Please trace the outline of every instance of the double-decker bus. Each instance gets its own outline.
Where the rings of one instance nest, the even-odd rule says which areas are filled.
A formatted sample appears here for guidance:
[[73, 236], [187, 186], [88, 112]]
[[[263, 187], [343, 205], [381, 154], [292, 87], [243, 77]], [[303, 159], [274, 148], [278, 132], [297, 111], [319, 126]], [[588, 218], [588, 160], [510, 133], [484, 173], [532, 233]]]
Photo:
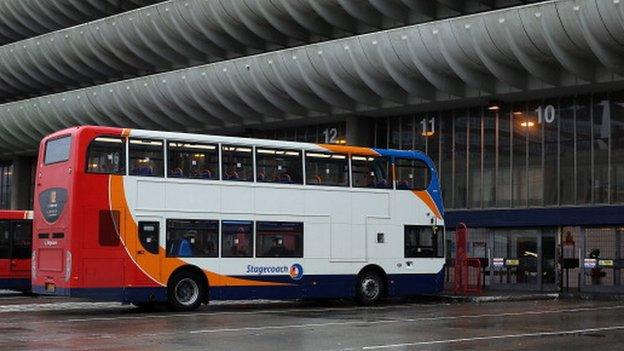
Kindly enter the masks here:
[[10, 210], [0, 210], [0, 290], [16, 290], [24, 292], [30, 291], [31, 287], [31, 257], [32, 227], [32, 211]]
[[[405, 151], [142, 130], [84, 126], [59, 131], [43, 139], [40, 146], [35, 194], [33, 291], [39, 293], [113, 300], [139, 305], [167, 301], [175, 310], [192, 310], [211, 299], [286, 299], [356, 297], [362, 304], [373, 304], [383, 297], [439, 292], [443, 285], [444, 246], [443, 233], [443, 208], [437, 175], [430, 158], [418, 151]], [[41, 233], [56, 233], [52, 239], [40, 239]]]

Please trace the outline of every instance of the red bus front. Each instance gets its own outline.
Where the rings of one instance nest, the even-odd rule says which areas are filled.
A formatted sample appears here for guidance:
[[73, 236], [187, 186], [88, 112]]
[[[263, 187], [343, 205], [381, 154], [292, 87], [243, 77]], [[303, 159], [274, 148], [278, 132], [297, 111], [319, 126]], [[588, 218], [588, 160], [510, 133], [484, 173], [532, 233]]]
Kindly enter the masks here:
[[[124, 227], [119, 223], [127, 216], [132, 216], [125, 209], [114, 208], [111, 199], [111, 183], [123, 179], [125, 172], [125, 140], [122, 128], [84, 126], [62, 130], [43, 139], [40, 145], [35, 186], [33, 264], [32, 284], [34, 293], [82, 297], [131, 302], [138, 302], [166, 298], [164, 289], [146, 276], [137, 265], [124, 244]], [[90, 148], [94, 148], [94, 156], [104, 159], [87, 160]]]
[[31, 286], [30, 273], [31, 275], [31, 262], [32, 220], [32, 211], [0, 210], [0, 289], [16, 290], [25, 292], [30, 290]]

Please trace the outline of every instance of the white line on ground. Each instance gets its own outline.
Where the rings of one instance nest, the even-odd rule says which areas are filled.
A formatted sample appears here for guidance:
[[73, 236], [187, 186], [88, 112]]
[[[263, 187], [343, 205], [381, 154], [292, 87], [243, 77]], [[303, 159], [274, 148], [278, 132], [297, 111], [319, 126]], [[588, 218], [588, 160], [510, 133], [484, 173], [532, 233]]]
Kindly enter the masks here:
[[307, 324], [275, 325], [270, 326], [252, 327], [230, 328], [208, 329], [188, 331], [191, 334], [230, 332], [253, 331], [277, 329], [294, 329], [312, 327], [322, 327], [338, 325], [367, 325], [397, 323], [410, 323], [428, 321], [467, 319], [494, 317], [502, 317], [551, 314], [580, 312], [621, 309], [624, 308], [624, 304], [619, 306], [599, 307], [584, 308], [564, 309], [545, 311], [506, 312], [502, 313], [495, 313], [472, 315], [446, 316], [429, 317], [398, 319], [388, 319], [369, 321], [348, 321]]
[[508, 339], [523, 338], [535, 337], [554, 336], [578, 334], [605, 331], [624, 330], [624, 324], [616, 326], [593, 328], [569, 330], [538, 332], [531, 333], [511, 334], [484, 336], [437, 340], [425, 341], [421, 341], [406, 343], [392, 344], [362, 347], [362, 350], [374, 350], [381, 349], [400, 348], [418, 346], [424, 346], [440, 344], [448, 344], [468, 342], [476, 341]]
[[95, 308], [99, 309], [104, 308], [118, 308], [123, 307], [122, 304], [109, 302], [56, 302], [54, 303], [21, 304], [5, 305], [0, 305], [0, 313], [17, 312], [33, 312], [42, 311], [65, 310], [94, 309]]
[[335, 322], [303, 324], [289, 325], [279, 325], [255, 327], [229, 328], [214, 329], [196, 330], [187, 332], [190, 334], [215, 333], [240, 332], [249, 331], [276, 330], [280, 329], [307, 328], [317, 327], [338, 326], [350, 325], [373, 324], [395, 323], [404, 321], [406, 320], [393, 319], [388, 320], [381, 320], [364, 322], [362, 321], [357, 321], [347, 322], [345, 321]]
[[[149, 318], [169, 318], [182, 317], [207, 316], [232, 314], [239, 315], [275, 314], [284, 314], [302, 312], [321, 312], [344, 311], [371, 310], [378, 310], [401, 309], [407, 307], [412, 307], [427, 306], [432, 307], [435, 305], [427, 304], [399, 304], [401, 305], [364, 307], [359, 307], [349, 306], [345, 307], [313, 308], [267, 309], [248, 311], [235, 310], [225, 311], [209, 311], [189, 313], [144, 314], [131, 316], [97, 317], [83, 318], [75, 318], [57, 321], [60, 322], [68, 322], [72, 323], [83, 322], [101, 321], [124, 320], [139, 320]], [[447, 304], [438, 304], [434, 306], [449, 305]]]

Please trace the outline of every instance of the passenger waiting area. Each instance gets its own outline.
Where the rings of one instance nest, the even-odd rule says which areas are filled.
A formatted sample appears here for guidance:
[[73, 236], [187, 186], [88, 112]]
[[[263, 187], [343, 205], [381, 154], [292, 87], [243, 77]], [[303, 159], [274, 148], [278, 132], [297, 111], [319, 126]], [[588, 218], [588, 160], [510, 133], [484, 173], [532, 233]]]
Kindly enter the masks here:
[[[479, 262], [481, 283], [486, 291], [498, 290], [503, 291], [530, 291], [574, 293], [607, 293], [624, 294], [624, 227], [573, 227], [508, 229], [502, 228], [469, 228], [466, 249], [468, 257]], [[455, 269], [456, 241], [454, 229], [446, 228], [447, 264], [445, 270], [445, 289], [453, 290], [456, 274]]]

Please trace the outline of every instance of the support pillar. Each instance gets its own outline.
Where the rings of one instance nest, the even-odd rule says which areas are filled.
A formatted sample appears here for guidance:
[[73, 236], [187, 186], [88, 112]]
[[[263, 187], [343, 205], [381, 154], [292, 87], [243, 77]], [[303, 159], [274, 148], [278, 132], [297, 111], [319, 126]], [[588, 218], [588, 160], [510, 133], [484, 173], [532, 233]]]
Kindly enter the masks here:
[[29, 157], [16, 157], [13, 161], [13, 168], [11, 176], [10, 193], [10, 208], [18, 210], [27, 210], [32, 209], [31, 201], [32, 193], [34, 190], [32, 175], [33, 168], [36, 165], [33, 158]]
[[357, 116], [346, 116], [346, 141], [348, 145], [357, 146], [366, 146], [370, 147], [373, 146], [374, 140], [374, 121], [371, 117]]

